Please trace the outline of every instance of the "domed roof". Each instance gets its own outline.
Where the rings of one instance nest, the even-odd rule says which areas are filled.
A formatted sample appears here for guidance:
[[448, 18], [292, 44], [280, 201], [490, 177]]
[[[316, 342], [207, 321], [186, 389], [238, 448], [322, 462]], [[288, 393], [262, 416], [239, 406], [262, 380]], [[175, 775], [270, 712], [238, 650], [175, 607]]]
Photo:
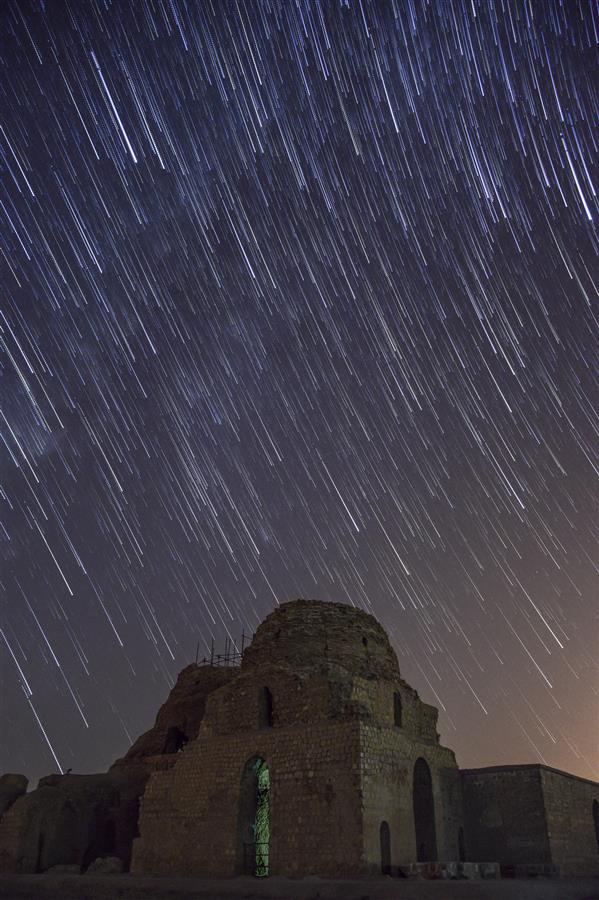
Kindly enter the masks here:
[[282, 604], [261, 623], [243, 656], [242, 671], [271, 665], [284, 666], [304, 675], [343, 670], [349, 674], [367, 677], [398, 678], [399, 674], [397, 658], [385, 631], [372, 615], [345, 604], [300, 599]]

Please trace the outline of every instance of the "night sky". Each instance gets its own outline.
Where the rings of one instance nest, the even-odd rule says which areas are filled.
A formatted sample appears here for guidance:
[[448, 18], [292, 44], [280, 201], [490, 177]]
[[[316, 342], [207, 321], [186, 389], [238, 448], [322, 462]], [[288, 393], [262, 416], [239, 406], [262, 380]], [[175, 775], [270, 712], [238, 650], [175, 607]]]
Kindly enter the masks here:
[[440, 733], [463, 767], [540, 761], [590, 778], [599, 775], [596, 455], [597, 241], [596, 49], [599, 21], [593, 2], [521, 0], [211, 0], [17, 0], [2, 5], [0, 58], [2, 433], [1, 771], [23, 772], [34, 780], [50, 771], [103, 771], [150, 724], [180, 669], [207, 651], [251, 631], [281, 601], [302, 597], [345, 602], [373, 612], [391, 635], [403, 675], [440, 713]]

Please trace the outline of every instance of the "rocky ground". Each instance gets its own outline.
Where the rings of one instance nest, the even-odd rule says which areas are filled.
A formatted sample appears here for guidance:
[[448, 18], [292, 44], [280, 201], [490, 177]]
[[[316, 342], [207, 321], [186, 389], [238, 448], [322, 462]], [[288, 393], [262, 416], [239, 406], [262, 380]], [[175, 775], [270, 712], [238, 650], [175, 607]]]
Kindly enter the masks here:
[[357, 881], [325, 880], [314, 877], [296, 880], [274, 877], [262, 880], [250, 878], [222, 879], [137, 877], [128, 875], [99, 876], [89, 875], [57, 875], [0, 875], [0, 897], [4, 900], [111, 900], [196, 900], [313, 900], [599, 900], [599, 879], [547, 879], [476, 881], [399, 881], [388, 877]]

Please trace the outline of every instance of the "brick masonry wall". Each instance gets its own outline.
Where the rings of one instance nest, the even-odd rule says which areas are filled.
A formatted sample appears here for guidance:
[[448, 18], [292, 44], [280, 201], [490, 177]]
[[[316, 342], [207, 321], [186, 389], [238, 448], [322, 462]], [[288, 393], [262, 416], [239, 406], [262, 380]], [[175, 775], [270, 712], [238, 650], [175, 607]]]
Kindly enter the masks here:
[[320, 721], [329, 717], [332, 686], [326, 677], [316, 675], [305, 680], [286, 669], [275, 666], [267, 666], [258, 671], [242, 672], [229, 684], [217, 690], [207, 699], [205, 712], [200, 731], [202, 735], [226, 735], [254, 731], [258, 722], [260, 689], [266, 687], [271, 691], [273, 700], [272, 714], [273, 726], [278, 728]]
[[352, 722], [320, 722], [311, 726], [309, 732], [302, 726], [254, 730], [225, 737], [203, 734], [181, 753], [173, 770], [152, 774], [142, 801], [139, 838], [134, 841], [132, 868], [133, 873], [234, 875], [240, 873], [241, 863], [238, 829], [238, 815], [242, 774], [248, 759], [258, 755], [267, 761], [270, 774], [270, 874], [305, 875], [313, 873], [326, 877], [359, 875], [362, 861], [358, 725]]
[[461, 770], [465, 817], [465, 832], [467, 859], [474, 861], [496, 861], [502, 864], [547, 864], [551, 862], [551, 857], [546, 825], [540, 772], [538, 767], [499, 767], [491, 769]]
[[599, 876], [599, 849], [593, 817], [593, 800], [599, 801], [599, 784], [543, 767], [540, 769], [547, 822], [551, 855], [553, 863], [560, 866], [561, 873], [567, 875], [592, 875]]
[[388, 726], [394, 726], [394, 694], [398, 692], [401, 698], [402, 716], [402, 733], [412, 739], [428, 743], [438, 743], [439, 736], [436, 730], [438, 715], [437, 709], [421, 701], [416, 691], [400, 678], [388, 679], [369, 679], [355, 676], [352, 683], [351, 700], [360, 709], [360, 718]]
[[439, 860], [456, 860], [458, 856], [458, 834], [462, 821], [461, 787], [456, 761], [452, 751], [436, 743], [416, 741], [401, 728], [361, 723], [361, 764], [363, 795], [363, 821], [366, 867], [372, 874], [381, 872], [380, 824], [385, 820], [389, 825], [391, 841], [391, 867], [403, 866], [416, 861], [417, 855], [413, 803], [413, 776], [416, 759], [423, 757], [431, 770], [436, 832], [437, 854]]

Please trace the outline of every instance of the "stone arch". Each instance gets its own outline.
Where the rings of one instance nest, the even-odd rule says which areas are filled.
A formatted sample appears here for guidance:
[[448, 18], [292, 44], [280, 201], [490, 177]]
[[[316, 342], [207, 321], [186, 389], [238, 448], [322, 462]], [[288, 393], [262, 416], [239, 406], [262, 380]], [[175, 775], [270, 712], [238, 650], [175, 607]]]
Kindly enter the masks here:
[[260, 689], [258, 701], [258, 728], [268, 728], [272, 727], [273, 705], [273, 701], [272, 694], [268, 687], [265, 686]]
[[394, 724], [397, 727], [402, 727], [403, 710], [402, 705], [402, 700], [401, 695], [397, 690], [393, 696]]
[[246, 763], [242, 774], [240, 788], [237, 835], [237, 870], [239, 874], [247, 874], [265, 876], [269, 874], [270, 829], [270, 774], [267, 762], [260, 756], [253, 756]]
[[421, 862], [436, 861], [437, 855], [436, 833], [432, 781], [430, 769], [424, 758], [420, 757], [416, 760], [413, 775], [413, 806], [416, 842], [417, 860]]
[[390, 829], [387, 821], [382, 821], [380, 825], [379, 833], [381, 860], [381, 874], [391, 874], [391, 859], [390, 836]]
[[597, 844], [597, 850], [599, 853], [599, 801], [594, 798], [592, 806], [593, 819], [594, 823], [595, 836]]

